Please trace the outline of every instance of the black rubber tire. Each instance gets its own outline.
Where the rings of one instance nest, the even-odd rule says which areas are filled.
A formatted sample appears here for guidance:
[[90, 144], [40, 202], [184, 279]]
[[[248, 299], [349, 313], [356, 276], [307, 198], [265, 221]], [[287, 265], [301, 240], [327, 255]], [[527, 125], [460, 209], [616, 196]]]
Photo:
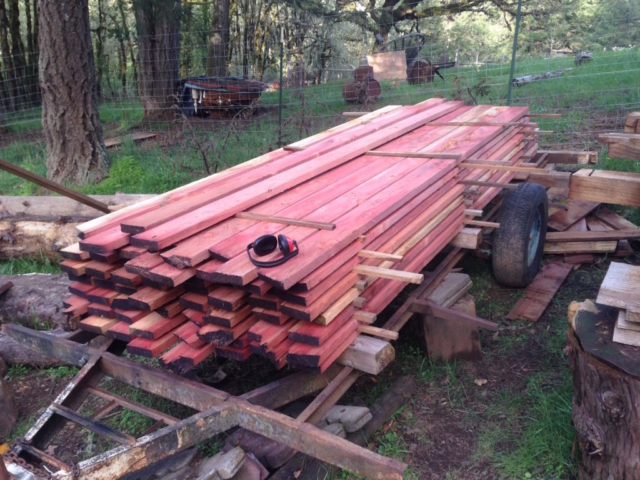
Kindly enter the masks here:
[[[498, 282], [507, 287], [520, 288], [527, 287], [539, 271], [545, 243], [548, 217], [548, 198], [545, 188], [537, 184], [527, 183], [520, 183], [518, 190], [507, 190], [504, 195], [503, 202], [498, 215], [498, 222], [501, 226], [493, 234], [492, 256], [493, 272]], [[535, 254], [529, 263], [530, 234], [539, 214], [540, 216], [539, 240], [535, 249]]]

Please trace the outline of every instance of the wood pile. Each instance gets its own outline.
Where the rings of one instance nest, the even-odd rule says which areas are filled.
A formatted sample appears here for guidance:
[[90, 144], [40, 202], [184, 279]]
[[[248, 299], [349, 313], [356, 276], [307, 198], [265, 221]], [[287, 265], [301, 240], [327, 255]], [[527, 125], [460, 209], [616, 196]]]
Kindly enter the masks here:
[[618, 315], [613, 334], [613, 342], [639, 347], [640, 343], [640, 292], [638, 288], [640, 281], [640, 267], [622, 263], [612, 262], [601, 285], [596, 302], [601, 305], [605, 305], [619, 309]]
[[[413, 106], [383, 108], [225, 171], [79, 226], [81, 242], [62, 251], [68, 259], [61, 266], [73, 282], [65, 305], [82, 329], [122, 340], [131, 354], [160, 358], [162, 364], [177, 371], [188, 370], [212, 354], [241, 361], [252, 355], [263, 356], [276, 366], [324, 372], [334, 361], [377, 374], [394, 356], [389, 341], [398, 334], [370, 325], [408, 283], [421, 283], [421, 270], [467, 226], [475, 226], [471, 217], [486, 206], [518, 172], [546, 172], [537, 164], [519, 165], [537, 154], [537, 125], [529, 121], [527, 107], [466, 106], [461, 102], [432, 99]], [[257, 268], [248, 258], [247, 245], [263, 234], [284, 234], [298, 242], [299, 254], [276, 268]], [[260, 259], [279, 258], [280, 253]]]
[[598, 138], [600, 142], [608, 145], [608, 156], [611, 158], [619, 158], [635, 160], [640, 160], [640, 112], [632, 112], [627, 117], [625, 122], [624, 133], [610, 133], [600, 134]]

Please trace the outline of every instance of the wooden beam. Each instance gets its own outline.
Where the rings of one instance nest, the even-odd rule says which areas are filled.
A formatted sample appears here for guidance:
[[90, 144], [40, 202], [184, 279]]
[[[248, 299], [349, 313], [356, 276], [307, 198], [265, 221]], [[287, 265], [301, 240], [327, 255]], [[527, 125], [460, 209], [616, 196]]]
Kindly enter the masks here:
[[549, 171], [544, 169], [529, 167], [525, 167], [519, 166], [490, 164], [474, 163], [467, 163], [466, 161], [460, 163], [459, 166], [461, 168], [476, 169], [481, 169], [499, 171], [506, 171], [520, 173], [533, 173], [541, 175], [550, 173]]
[[470, 180], [462, 180], [458, 182], [463, 185], [484, 187], [499, 188], [515, 190], [519, 188], [517, 184], [493, 182], [480, 181]]
[[530, 174], [527, 179], [527, 182], [536, 183], [543, 186], [547, 188], [569, 188], [571, 181], [571, 172], [557, 172], [553, 171], [543, 175], [535, 173]]
[[296, 418], [299, 422], [306, 422], [328, 398], [332, 394], [340, 387], [353, 371], [352, 367], [344, 367], [342, 370], [325, 388]]
[[465, 126], [492, 127], [516, 127], [537, 128], [537, 123], [525, 122], [487, 122], [479, 121], [459, 122], [455, 121], [447, 122], [439, 122], [430, 122], [425, 126], [445, 126], [443, 127], [452, 126], [456, 127]]
[[369, 258], [379, 260], [387, 261], [398, 262], [402, 261], [404, 257], [402, 255], [398, 255], [387, 253], [373, 251], [367, 250], [362, 250], [358, 252], [358, 256], [364, 258]]
[[461, 312], [441, 307], [428, 300], [418, 299], [414, 299], [409, 307], [412, 312], [430, 315], [443, 320], [458, 322], [474, 327], [486, 329], [492, 331], [498, 331], [498, 324]]
[[553, 232], [548, 232], [545, 239], [549, 242], [561, 243], [562, 242], [596, 242], [617, 240], [634, 239], [640, 238], [640, 229], [634, 230], [623, 230], [601, 231], [575, 231]]
[[415, 273], [371, 266], [360, 265], [353, 269], [354, 273], [380, 278], [383, 278], [416, 284], [420, 284], [424, 279], [424, 275]]
[[581, 151], [560, 151], [538, 150], [538, 154], [546, 154], [547, 163], [558, 164], [593, 164], [597, 163], [598, 156], [597, 152]]
[[554, 243], [546, 242], [544, 248], [544, 253], [552, 255], [555, 254], [571, 254], [594, 253], [612, 253], [616, 251], [618, 245], [618, 241], [603, 241], [601, 242], [596, 241], [592, 242], [574, 242]]
[[377, 375], [388, 365], [395, 359], [395, 350], [391, 344], [387, 341], [365, 335], [359, 335], [346, 351], [336, 360], [338, 364], [352, 367], [363, 372], [373, 375]]
[[12, 174], [55, 192], [70, 198], [105, 213], [110, 213], [109, 206], [88, 196], [68, 188], [55, 182], [49, 180], [23, 168], [1, 159], [0, 160], [0, 169], [4, 170]]
[[606, 203], [640, 207], [640, 174], [624, 172], [619, 172], [598, 170], [582, 169], [572, 175], [570, 184], [569, 195], [570, 198]]
[[390, 157], [411, 158], [421, 158], [444, 159], [460, 160], [462, 155], [458, 154], [442, 153], [434, 152], [398, 152], [376, 151], [368, 151], [364, 154], [372, 156]]
[[241, 212], [234, 215], [238, 218], [250, 220], [262, 221], [272, 223], [319, 229], [322, 230], [335, 230], [336, 225], [332, 223], [318, 222], [294, 219], [284, 217], [268, 215], [264, 215], [248, 212]]
[[49, 408], [56, 414], [60, 415], [69, 420], [102, 436], [122, 445], [132, 445], [136, 442], [135, 438], [129, 435], [118, 431], [107, 425], [97, 421], [92, 420], [81, 415], [69, 408], [54, 403]]

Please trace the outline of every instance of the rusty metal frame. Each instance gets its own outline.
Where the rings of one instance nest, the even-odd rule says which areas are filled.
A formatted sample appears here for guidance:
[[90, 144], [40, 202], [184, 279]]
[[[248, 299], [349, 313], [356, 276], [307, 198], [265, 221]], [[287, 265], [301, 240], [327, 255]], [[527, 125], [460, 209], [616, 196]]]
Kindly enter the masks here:
[[[83, 343], [92, 338], [85, 333], [78, 334], [77, 338], [63, 339], [16, 325], [4, 325], [3, 332], [29, 348], [81, 369], [27, 433], [22, 442], [13, 447], [10, 458], [33, 459], [56, 470], [51, 476], [57, 479], [112, 479], [142, 468], [234, 427], [242, 427], [323, 461], [367, 478], [386, 479], [401, 479], [408, 465], [378, 454], [316, 428], [305, 421], [318, 421], [357, 379], [360, 373], [347, 367], [333, 366], [323, 374], [296, 373], [237, 397], [220, 390], [120, 357], [122, 343], [110, 340], [95, 348]], [[118, 447], [75, 465], [67, 465], [44, 452], [47, 445], [69, 420], [120, 443]], [[136, 439], [109, 428], [94, 417], [83, 417], [76, 412], [88, 395], [97, 393], [110, 397], [111, 405], [135, 408], [156, 421], [155, 430]], [[144, 406], [97, 389], [97, 384], [105, 376], [194, 409], [199, 412], [183, 420], [179, 420]], [[295, 419], [275, 411], [279, 407], [326, 388], [303, 416]]]

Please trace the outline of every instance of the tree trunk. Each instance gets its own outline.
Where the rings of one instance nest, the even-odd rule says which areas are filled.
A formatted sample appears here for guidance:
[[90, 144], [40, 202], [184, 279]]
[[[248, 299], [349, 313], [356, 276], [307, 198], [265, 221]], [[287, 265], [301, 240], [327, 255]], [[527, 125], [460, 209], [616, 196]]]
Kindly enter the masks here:
[[0, 0], [0, 51], [2, 55], [2, 60], [8, 86], [7, 97], [9, 109], [14, 112], [16, 108], [16, 101], [18, 97], [17, 87], [15, 77], [15, 71], [13, 67], [13, 61], [10, 50], [8, 28], [9, 30], [9, 25], [6, 7], [4, 0]]
[[227, 76], [227, 49], [229, 41], [230, 15], [229, 16], [230, 0], [217, 0], [213, 5], [213, 15], [211, 23], [212, 34], [209, 40], [206, 72], [208, 76], [218, 76], [222, 77]]
[[138, 46], [140, 86], [140, 95], [145, 119], [166, 117], [172, 114], [179, 80], [179, 57], [181, 5], [179, 1], [169, 0], [138, 0], [133, 3], [138, 35]]
[[79, 184], [99, 182], [108, 176], [109, 160], [103, 137], [97, 106], [93, 50], [91, 40], [88, 0], [80, 0], [76, 2], [60, 2], [52, 0], [40, 0], [38, 4], [40, 52], [39, 69], [43, 106], [42, 124], [47, 150], [47, 175], [49, 179], [60, 182], [72, 182]]
[[96, 94], [98, 99], [103, 98], [102, 85], [104, 73], [105, 61], [104, 42], [105, 18], [103, 2], [102, 0], [97, 0], [98, 27], [95, 29], [96, 37], [96, 48], [97, 52], [96, 69]]
[[34, 33], [34, 24], [30, 0], [25, 0], [25, 10], [27, 34], [27, 50], [26, 54], [27, 62], [27, 73], [30, 80], [29, 89], [30, 100], [32, 105], [38, 105], [38, 93], [39, 87], [37, 79], [37, 45]]
[[577, 432], [577, 439], [581, 455], [578, 475], [581, 480], [600, 480], [640, 478], [640, 422], [640, 410], [637, 405], [640, 394], [640, 363], [637, 359], [637, 348], [613, 343], [611, 339], [615, 319], [608, 319], [606, 314], [594, 314], [581, 310], [576, 314], [574, 322], [576, 330], [569, 329], [567, 333], [568, 346], [565, 350], [573, 376], [574, 395], [572, 405], [572, 419]]

